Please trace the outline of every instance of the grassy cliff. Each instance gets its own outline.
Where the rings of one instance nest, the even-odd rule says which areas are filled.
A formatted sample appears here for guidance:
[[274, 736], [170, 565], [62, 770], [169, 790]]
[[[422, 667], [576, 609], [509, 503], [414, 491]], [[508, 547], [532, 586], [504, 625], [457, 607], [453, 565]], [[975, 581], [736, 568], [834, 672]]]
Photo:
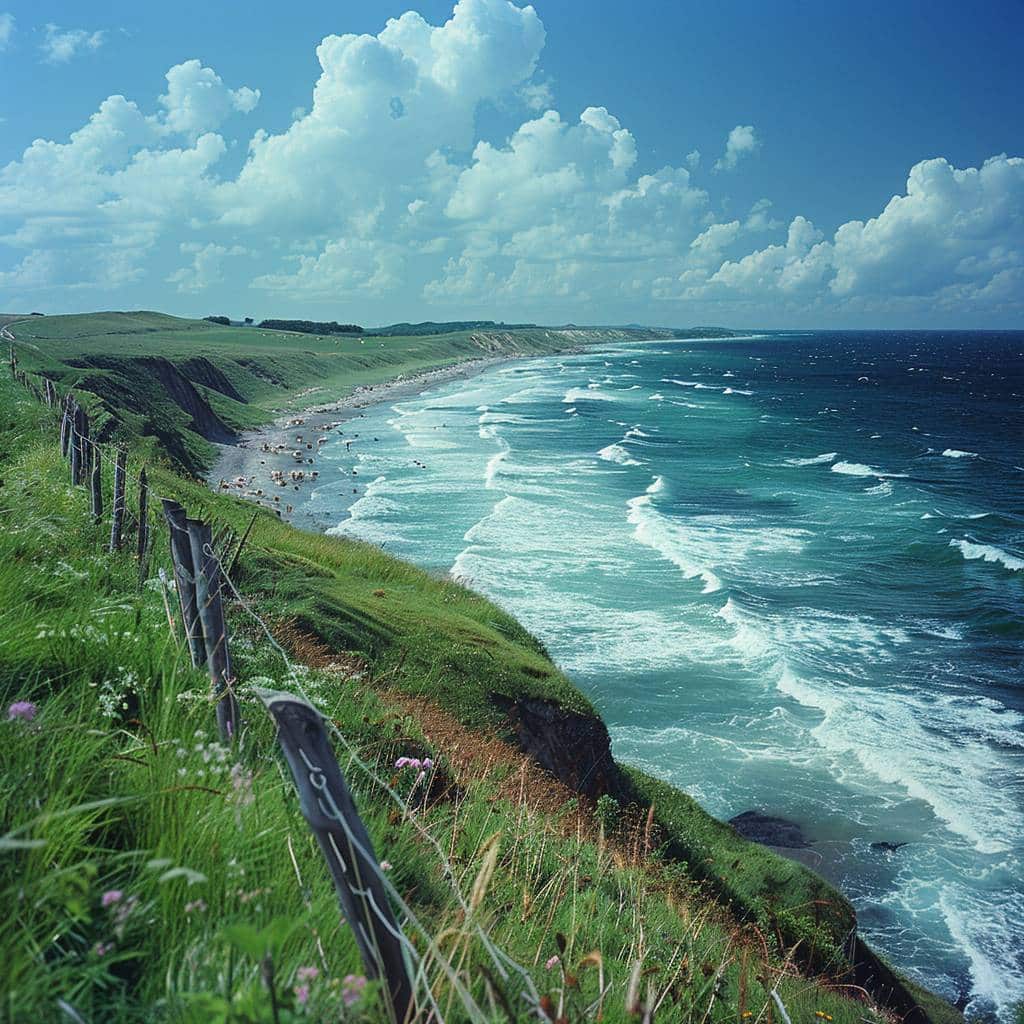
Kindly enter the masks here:
[[[409, 911], [405, 927], [430, 964], [430, 981], [447, 1019], [478, 1019], [459, 995], [461, 983], [490, 1019], [528, 1017], [514, 983], [503, 981], [476, 926], [532, 977], [555, 1019], [633, 1019], [640, 1005], [656, 1006], [659, 1019], [706, 1021], [778, 1020], [774, 989], [794, 1024], [883, 1019], [850, 983], [843, 952], [855, 920], [847, 902], [812, 872], [747, 843], [676, 790], [613, 763], [603, 722], [522, 626], [479, 595], [356, 542], [302, 533], [260, 512], [234, 577], [240, 592], [229, 613], [240, 682], [306, 692], [340, 731], [346, 771], [380, 856]], [[131, 555], [105, 551], [106, 527], [91, 522], [86, 492], [68, 485], [51, 414], [6, 379], [0, 385], [0, 698], [38, 707], [34, 719], [6, 721], [0, 801], [0, 888], [11, 914], [0, 944], [9, 979], [0, 993], [0, 1020], [273, 1020], [264, 953], [271, 953], [278, 1020], [380, 1018], [372, 986], [357, 993], [345, 976], [361, 974], [353, 939], [340, 921], [324, 868], [275, 755], [272, 729], [250, 700], [242, 748], [229, 750], [217, 743], [205, 678], [193, 670], [163, 600], [157, 569], [166, 566], [166, 534], [159, 534], [143, 585]], [[146, 458], [154, 490], [240, 535], [253, 507], [206, 491], [140, 443], [132, 449], [131, 477]], [[28, 323], [37, 332], [25, 340], [15, 324], [22, 363], [61, 377], [84, 343], [45, 338], [45, 321]], [[116, 335], [130, 352], [106, 356], [95, 323], [81, 333], [92, 356], [112, 360], [115, 375], [146, 340]], [[393, 768], [398, 755], [430, 756], [439, 764], [428, 786]], [[132, 424], [108, 394], [91, 399], [126, 430]], [[238, 356], [212, 351], [203, 332], [201, 352], [226, 374]], [[181, 337], [164, 357], [182, 364], [198, 354]], [[413, 797], [410, 813], [394, 803], [393, 788]]]
[[276, 411], [343, 396], [360, 386], [478, 358], [556, 353], [602, 338], [667, 336], [668, 332], [611, 329], [557, 330], [547, 328], [464, 330], [435, 335], [386, 336], [336, 336], [228, 326], [142, 311], [23, 318], [13, 325], [23, 363], [57, 381], [64, 389], [73, 387], [96, 395], [102, 411], [98, 422], [108, 435], [152, 436], [182, 467], [199, 472], [211, 455], [209, 441], [229, 441], [234, 431], [269, 421]]

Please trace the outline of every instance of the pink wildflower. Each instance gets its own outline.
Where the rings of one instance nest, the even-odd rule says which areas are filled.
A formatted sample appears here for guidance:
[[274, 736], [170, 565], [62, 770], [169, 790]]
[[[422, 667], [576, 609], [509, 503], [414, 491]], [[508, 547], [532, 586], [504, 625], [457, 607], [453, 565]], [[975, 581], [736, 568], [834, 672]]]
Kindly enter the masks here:
[[380, 867], [382, 871], [388, 871], [392, 870], [393, 866], [391, 862], [385, 859], [380, 862]]
[[548, 971], [552, 970], [560, 962], [559, 957], [556, 955], [549, 958], [546, 962], [545, 966]]
[[115, 944], [109, 943], [97, 942], [93, 948], [95, 954], [99, 957], [103, 957], [113, 950]]
[[120, 902], [124, 895], [124, 891], [114, 889], [103, 892], [101, 899], [101, 904], [104, 908], [109, 907]]
[[35, 718], [38, 712], [37, 706], [32, 701], [16, 701], [11, 704], [8, 709], [8, 720], [12, 721], [16, 720], [31, 721]]
[[434, 766], [434, 761], [430, 758], [425, 758], [422, 762], [422, 766], [424, 770], [429, 771], [433, 770]]
[[301, 1006], [305, 1006], [309, 1000], [310, 990], [309, 986], [305, 984], [295, 986], [294, 991], [296, 1002]]
[[346, 1006], [351, 1006], [359, 1000], [367, 984], [367, 980], [365, 976], [358, 976], [350, 974], [343, 979], [342, 988], [342, 997], [343, 1001]]
[[298, 968], [297, 975], [298, 979], [303, 982], [315, 979], [319, 976], [319, 969], [314, 966], [306, 966]]

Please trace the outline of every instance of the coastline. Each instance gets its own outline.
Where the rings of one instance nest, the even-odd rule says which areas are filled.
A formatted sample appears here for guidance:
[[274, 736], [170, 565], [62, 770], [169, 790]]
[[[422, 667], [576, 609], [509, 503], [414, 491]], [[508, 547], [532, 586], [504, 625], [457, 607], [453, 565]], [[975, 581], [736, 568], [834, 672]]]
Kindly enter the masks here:
[[305, 507], [318, 482], [317, 457], [321, 438], [361, 415], [366, 408], [390, 401], [417, 396], [439, 384], [474, 376], [494, 366], [536, 356], [532, 353], [524, 356], [496, 356], [477, 358], [410, 374], [400, 374], [373, 385], [360, 385], [348, 394], [330, 401], [283, 412], [264, 426], [241, 432], [233, 444], [214, 444], [218, 454], [205, 475], [207, 485], [217, 492], [244, 499], [275, 513], [282, 519], [298, 527], [323, 532], [324, 525], [314, 520]]

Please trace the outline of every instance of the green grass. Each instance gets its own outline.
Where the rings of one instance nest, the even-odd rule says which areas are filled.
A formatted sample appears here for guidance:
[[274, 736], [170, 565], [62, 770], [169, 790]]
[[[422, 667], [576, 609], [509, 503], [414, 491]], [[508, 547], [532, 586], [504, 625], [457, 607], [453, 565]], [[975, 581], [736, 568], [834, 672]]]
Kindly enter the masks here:
[[[128, 437], [151, 436], [186, 469], [197, 474], [209, 460], [211, 433], [190, 408], [175, 401], [155, 370], [154, 359], [168, 362], [199, 393], [225, 427], [236, 431], [268, 421], [278, 411], [342, 397], [358, 387], [479, 357], [548, 354], [578, 347], [580, 337], [542, 328], [455, 332], [438, 335], [398, 336], [322, 336], [249, 327], [228, 327], [141, 310], [18, 319], [12, 326], [22, 367], [58, 380], [63, 389], [74, 386], [99, 396], [98, 425]], [[662, 332], [605, 330], [590, 331], [590, 338], [659, 336]]]

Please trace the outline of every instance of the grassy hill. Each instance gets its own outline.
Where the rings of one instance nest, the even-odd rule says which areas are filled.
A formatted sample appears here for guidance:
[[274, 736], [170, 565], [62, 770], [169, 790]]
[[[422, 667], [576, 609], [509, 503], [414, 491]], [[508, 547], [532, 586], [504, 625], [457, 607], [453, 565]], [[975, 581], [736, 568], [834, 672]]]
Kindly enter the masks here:
[[324, 336], [247, 327], [228, 327], [146, 311], [34, 317], [13, 321], [22, 362], [67, 388], [74, 387], [97, 396], [100, 426], [108, 437], [120, 432], [125, 437], [151, 436], [191, 473], [199, 472], [211, 457], [210, 441], [227, 441], [235, 431], [268, 421], [276, 411], [345, 395], [358, 387], [475, 358], [543, 354], [572, 350], [588, 339], [667, 336], [667, 332], [602, 329], [567, 332], [546, 328], [456, 331], [437, 335], [387, 336]]
[[[401, 917], [446, 1020], [528, 1020], [515, 972], [503, 982], [490, 942], [528, 973], [555, 1020], [636, 1020], [657, 1003], [657, 1019], [691, 1022], [779, 1021], [779, 999], [793, 1023], [884, 1021], [885, 1017], [854, 985], [845, 956], [856, 920], [847, 901], [812, 872], [744, 841], [680, 792], [612, 762], [605, 728], [588, 702], [517, 622], [480, 596], [357, 542], [303, 533], [260, 511], [233, 578], [240, 594], [228, 610], [247, 729], [237, 749], [218, 744], [206, 678], [192, 667], [157, 572], [167, 568], [167, 537], [153, 508], [154, 557], [141, 586], [133, 556], [105, 550], [109, 526], [92, 522], [84, 489], [71, 487], [56, 442], [55, 416], [4, 377], [0, 386], [0, 699], [36, 706], [34, 718], [7, 720], [0, 752], [0, 891], [10, 914], [0, 942], [7, 978], [0, 986], [0, 1018], [15, 1021], [262, 1021], [382, 1019], [375, 991], [345, 978], [362, 974], [354, 940], [340, 919], [325, 869], [276, 754], [272, 728], [244, 688], [255, 685], [306, 693], [337, 728], [336, 747], [377, 850], [408, 912]], [[21, 362], [67, 381], [71, 359], [105, 364], [90, 381], [109, 384], [156, 350], [177, 368], [202, 357], [234, 383], [247, 409], [267, 410], [280, 391], [242, 392], [239, 359], [278, 360], [294, 368], [292, 396], [304, 387], [288, 338], [277, 351], [166, 324], [150, 313], [132, 331], [119, 315], [15, 322]], [[183, 476], [138, 436], [130, 447], [129, 479], [147, 462], [154, 494], [178, 499], [193, 513], [242, 534], [254, 510]], [[113, 390], [89, 398], [127, 439], [137, 416], [170, 435], [181, 421], [160, 422], [161, 409], [124, 410]], [[439, 767], [423, 787], [395, 765], [397, 757], [429, 755]], [[374, 350], [372, 372], [387, 372], [398, 351]], [[929, 1019], [955, 1021], [959, 1015], [935, 1002]], [[395, 802], [393, 791], [412, 797], [409, 811]]]

